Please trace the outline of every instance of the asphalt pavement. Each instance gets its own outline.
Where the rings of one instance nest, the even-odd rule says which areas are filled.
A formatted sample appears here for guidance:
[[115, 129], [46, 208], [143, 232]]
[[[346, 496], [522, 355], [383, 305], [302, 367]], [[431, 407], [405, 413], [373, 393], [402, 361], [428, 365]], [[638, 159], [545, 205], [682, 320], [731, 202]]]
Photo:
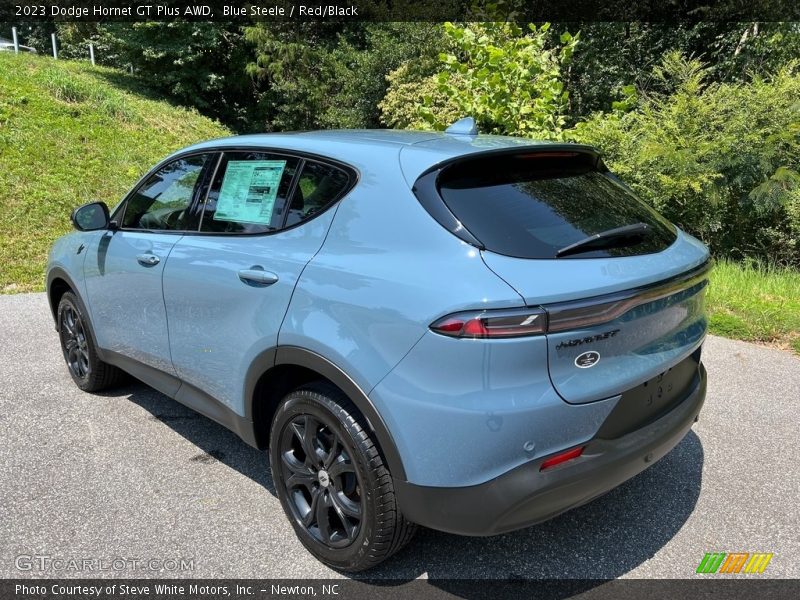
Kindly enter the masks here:
[[[65, 367], [44, 294], [25, 294], [0, 297], [0, 577], [88, 577], [92, 576], [238, 578], [343, 577], [312, 558], [296, 540], [276, 498], [265, 454], [252, 449], [224, 428], [137, 382], [101, 395], [84, 394], [74, 386]], [[406, 580], [416, 578], [691, 578], [706, 552], [771, 552], [775, 556], [761, 577], [800, 578], [800, 359], [787, 352], [710, 336], [703, 357], [709, 373], [708, 397], [699, 422], [674, 450], [648, 470], [598, 500], [541, 525], [493, 538], [466, 538], [422, 529], [410, 546], [368, 575]], [[86, 561], [90, 571], [69, 561]]]

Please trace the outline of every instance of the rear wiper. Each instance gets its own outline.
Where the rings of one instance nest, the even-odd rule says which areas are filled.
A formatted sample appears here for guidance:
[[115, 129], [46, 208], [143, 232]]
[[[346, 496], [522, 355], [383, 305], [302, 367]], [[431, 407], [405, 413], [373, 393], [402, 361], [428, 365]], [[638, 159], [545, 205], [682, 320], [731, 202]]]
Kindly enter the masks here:
[[629, 246], [640, 242], [642, 237], [651, 233], [652, 229], [646, 224], [640, 222], [635, 224], [623, 226], [618, 228], [611, 229], [598, 233], [562, 248], [556, 252], [556, 258], [573, 254], [592, 251], [593, 250]]

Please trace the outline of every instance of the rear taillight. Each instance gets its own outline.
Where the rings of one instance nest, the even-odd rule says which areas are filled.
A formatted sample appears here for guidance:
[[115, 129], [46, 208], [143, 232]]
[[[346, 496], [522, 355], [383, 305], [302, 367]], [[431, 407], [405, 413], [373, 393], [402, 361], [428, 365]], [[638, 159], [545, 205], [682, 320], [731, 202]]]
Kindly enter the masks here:
[[523, 309], [480, 311], [474, 311], [451, 314], [436, 321], [429, 326], [435, 332], [452, 337], [461, 338], [505, 338], [537, 335], [545, 333], [547, 329], [547, 315], [542, 309]]
[[[509, 338], [584, 329], [618, 319], [628, 311], [647, 303], [660, 300], [681, 293], [691, 295], [702, 291], [708, 283], [708, 273], [711, 264], [707, 262], [697, 268], [667, 282], [646, 287], [579, 300], [549, 304], [535, 308], [527, 308], [459, 312], [442, 317], [430, 325], [431, 330], [444, 335], [459, 338]], [[590, 336], [583, 340], [594, 341], [598, 339]], [[604, 336], [614, 335], [617, 331], [611, 331]]]

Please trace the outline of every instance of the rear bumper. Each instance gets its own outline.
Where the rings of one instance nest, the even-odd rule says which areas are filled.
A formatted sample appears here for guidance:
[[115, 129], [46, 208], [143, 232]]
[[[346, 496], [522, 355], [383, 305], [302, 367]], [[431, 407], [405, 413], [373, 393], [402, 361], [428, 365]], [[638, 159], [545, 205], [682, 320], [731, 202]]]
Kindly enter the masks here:
[[706, 372], [701, 363], [695, 381], [684, 400], [664, 416], [646, 426], [613, 440], [595, 438], [588, 442], [582, 457], [540, 473], [540, 466], [545, 457], [527, 463], [483, 484], [466, 487], [426, 487], [395, 480], [395, 489], [401, 510], [408, 519], [424, 526], [456, 534], [476, 536], [494, 535], [522, 528], [547, 520], [600, 496], [641, 472], [672, 450], [685, 436], [698, 416], [706, 397]]

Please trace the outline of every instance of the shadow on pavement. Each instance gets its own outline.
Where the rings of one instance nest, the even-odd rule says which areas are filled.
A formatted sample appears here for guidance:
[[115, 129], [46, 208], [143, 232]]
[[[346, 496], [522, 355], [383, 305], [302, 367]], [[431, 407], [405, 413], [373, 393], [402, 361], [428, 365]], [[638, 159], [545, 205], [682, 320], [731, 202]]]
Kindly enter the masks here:
[[[545, 523], [512, 533], [488, 538], [467, 538], [422, 528], [409, 546], [384, 564], [362, 575], [358, 579], [387, 579], [381, 584], [390, 587], [426, 574], [430, 585], [465, 598], [484, 597], [486, 588], [472, 590], [465, 582], [445, 581], [455, 579], [490, 579], [510, 582], [533, 579], [565, 579], [604, 580], [622, 576], [649, 559], [675, 536], [691, 514], [699, 497], [704, 456], [702, 445], [696, 434], [691, 430], [684, 440], [669, 454], [646, 471], [600, 498]], [[275, 491], [265, 453], [253, 449], [225, 428], [136, 381], [107, 395], [125, 396], [198, 447], [201, 452], [191, 460], [206, 461], [217, 460], [257, 482], [274, 495]], [[599, 584], [575, 582], [571, 595]], [[563, 595], [555, 591], [545, 596], [556, 598]]]

